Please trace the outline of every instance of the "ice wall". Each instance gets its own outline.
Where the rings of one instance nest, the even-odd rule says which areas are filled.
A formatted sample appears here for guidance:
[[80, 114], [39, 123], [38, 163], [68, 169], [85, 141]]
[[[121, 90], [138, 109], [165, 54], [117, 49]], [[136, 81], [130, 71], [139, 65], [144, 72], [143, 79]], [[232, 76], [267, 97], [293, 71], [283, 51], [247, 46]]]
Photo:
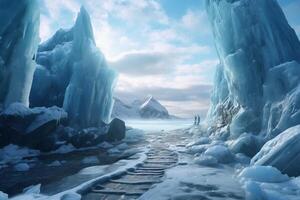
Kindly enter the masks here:
[[300, 44], [295, 32], [289, 25], [278, 3], [274, 0], [206, 0], [206, 7], [215, 40], [215, 45], [220, 61], [220, 65], [217, 69], [211, 107], [208, 116], [208, 121], [211, 127], [211, 131], [215, 133], [226, 130], [230, 137], [236, 137], [245, 132], [257, 134], [264, 134], [268, 137], [273, 137], [279, 133], [292, 125], [300, 122], [298, 115], [300, 104], [297, 91], [300, 75], [297, 71], [299, 70], [300, 54]]
[[103, 55], [96, 46], [91, 23], [90, 18], [86, 10], [82, 7], [76, 21], [74, 27], [68, 30], [59, 30], [52, 38], [40, 45], [37, 60], [39, 64], [34, 76], [33, 88], [31, 92], [31, 106], [50, 106], [55, 105], [63, 107], [68, 113], [72, 125], [82, 128], [101, 125], [102, 121], [107, 122], [109, 121], [113, 103], [112, 95], [116, 76], [115, 72], [107, 66], [106, 61]]
[[37, 48], [39, 41], [39, 21], [40, 15], [39, 6], [37, 0], [1, 0], [0, 3], [0, 104], [5, 107], [14, 102], [20, 102], [29, 105], [29, 95], [32, 83], [33, 75], [36, 65], [35, 61]]

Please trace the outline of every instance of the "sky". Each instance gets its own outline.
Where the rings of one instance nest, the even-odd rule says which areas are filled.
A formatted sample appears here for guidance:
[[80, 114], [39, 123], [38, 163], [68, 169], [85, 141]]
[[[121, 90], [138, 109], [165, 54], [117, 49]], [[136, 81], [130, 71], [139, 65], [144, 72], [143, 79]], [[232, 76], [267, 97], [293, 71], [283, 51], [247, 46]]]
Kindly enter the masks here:
[[[127, 103], [137, 99], [143, 99], [150, 94], [162, 103], [173, 114], [183, 117], [190, 117], [196, 114], [205, 115], [209, 107], [210, 93], [212, 89], [215, 67], [218, 62], [210, 27], [204, 8], [204, 0], [41, 0], [41, 20], [40, 33], [41, 41], [47, 40], [60, 28], [68, 28], [72, 27], [82, 4], [90, 13], [97, 46], [101, 49], [111, 67], [118, 71], [119, 75], [115, 91], [115, 96]], [[290, 24], [300, 37], [300, 0], [279, 0]]]

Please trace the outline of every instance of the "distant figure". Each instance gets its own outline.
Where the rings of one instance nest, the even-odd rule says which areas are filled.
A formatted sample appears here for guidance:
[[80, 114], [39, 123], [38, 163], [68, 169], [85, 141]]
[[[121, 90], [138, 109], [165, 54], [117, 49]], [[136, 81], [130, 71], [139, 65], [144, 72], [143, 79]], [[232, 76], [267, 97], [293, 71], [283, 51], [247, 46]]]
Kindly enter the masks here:
[[197, 115], [195, 115], [194, 120], [194, 125], [197, 125]]
[[201, 124], [200, 123], [200, 115], [197, 115], [197, 125]]

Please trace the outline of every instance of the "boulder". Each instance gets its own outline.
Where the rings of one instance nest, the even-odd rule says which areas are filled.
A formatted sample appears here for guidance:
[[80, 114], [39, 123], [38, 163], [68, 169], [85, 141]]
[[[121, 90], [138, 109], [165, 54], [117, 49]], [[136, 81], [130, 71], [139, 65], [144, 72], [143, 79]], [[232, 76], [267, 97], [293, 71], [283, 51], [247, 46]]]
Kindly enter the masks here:
[[80, 131], [76, 134], [75, 134], [67, 141], [70, 143], [75, 147], [78, 148], [95, 146], [98, 145], [106, 140], [107, 135], [105, 129], [103, 128], [88, 128]]
[[269, 165], [275, 167], [280, 170], [283, 174], [287, 174], [290, 176], [300, 176], [300, 170], [299, 166], [300, 160], [300, 125], [297, 125], [288, 129], [281, 133], [273, 139], [267, 142], [257, 154], [252, 158], [251, 163], [253, 165]]
[[55, 106], [50, 108], [41, 107], [33, 108], [31, 109], [20, 103], [13, 103], [4, 110], [0, 115], [0, 146], [4, 146], [12, 143], [23, 146], [27, 146], [31, 148], [38, 149], [43, 151], [47, 151], [55, 149], [56, 135], [53, 134], [60, 124], [64, 124], [67, 120], [67, 113], [62, 109]]
[[107, 134], [107, 141], [111, 142], [115, 141], [119, 141], [125, 138], [125, 134], [126, 130], [125, 122], [117, 118], [114, 118], [109, 125], [109, 128]]

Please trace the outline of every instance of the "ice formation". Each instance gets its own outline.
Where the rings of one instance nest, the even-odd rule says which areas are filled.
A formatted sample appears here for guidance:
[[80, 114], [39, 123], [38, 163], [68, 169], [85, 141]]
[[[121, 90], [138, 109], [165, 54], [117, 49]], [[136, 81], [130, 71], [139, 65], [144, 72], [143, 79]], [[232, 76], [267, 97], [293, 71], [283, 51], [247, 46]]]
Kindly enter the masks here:
[[1, 0], [0, 5], [0, 107], [2, 106], [7, 107], [10, 103], [19, 102], [29, 105], [29, 96], [36, 63], [35, 64], [36, 53], [39, 41], [39, 24], [40, 14], [38, 2], [37, 0]]
[[289, 25], [278, 3], [274, 0], [236, 0], [232, 1], [224, 0], [206, 0], [206, 9], [211, 23], [217, 51], [220, 60], [220, 64], [217, 68], [215, 80], [215, 86], [211, 100], [212, 104], [207, 118], [212, 127], [211, 131], [217, 135], [226, 135], [232, 138], [236, 138], [245, 133], [259, 134], [263, 136], [268, 140], [290, 127], [300, 123], [300, 43], [295, 32]]
[[31, 106], [50, 106], [55, 105], [63, 107], [68, 113], [71, 124], [82, 128], [101, 125], [102, 121], [109, 122], [109, 120], [113, 104], [112, 94], [116, 76], [115, 72], [107, 66], [105, 58], [96, 46], [91, 23], [90, 18], [86, 10], [82, 7], [76, 21], [74, 27], [68, 30], [60, 30], [50, 39], [39, 46], [37, 57], [38, 67], [35, 73], [32, 91], [30, 96]]

